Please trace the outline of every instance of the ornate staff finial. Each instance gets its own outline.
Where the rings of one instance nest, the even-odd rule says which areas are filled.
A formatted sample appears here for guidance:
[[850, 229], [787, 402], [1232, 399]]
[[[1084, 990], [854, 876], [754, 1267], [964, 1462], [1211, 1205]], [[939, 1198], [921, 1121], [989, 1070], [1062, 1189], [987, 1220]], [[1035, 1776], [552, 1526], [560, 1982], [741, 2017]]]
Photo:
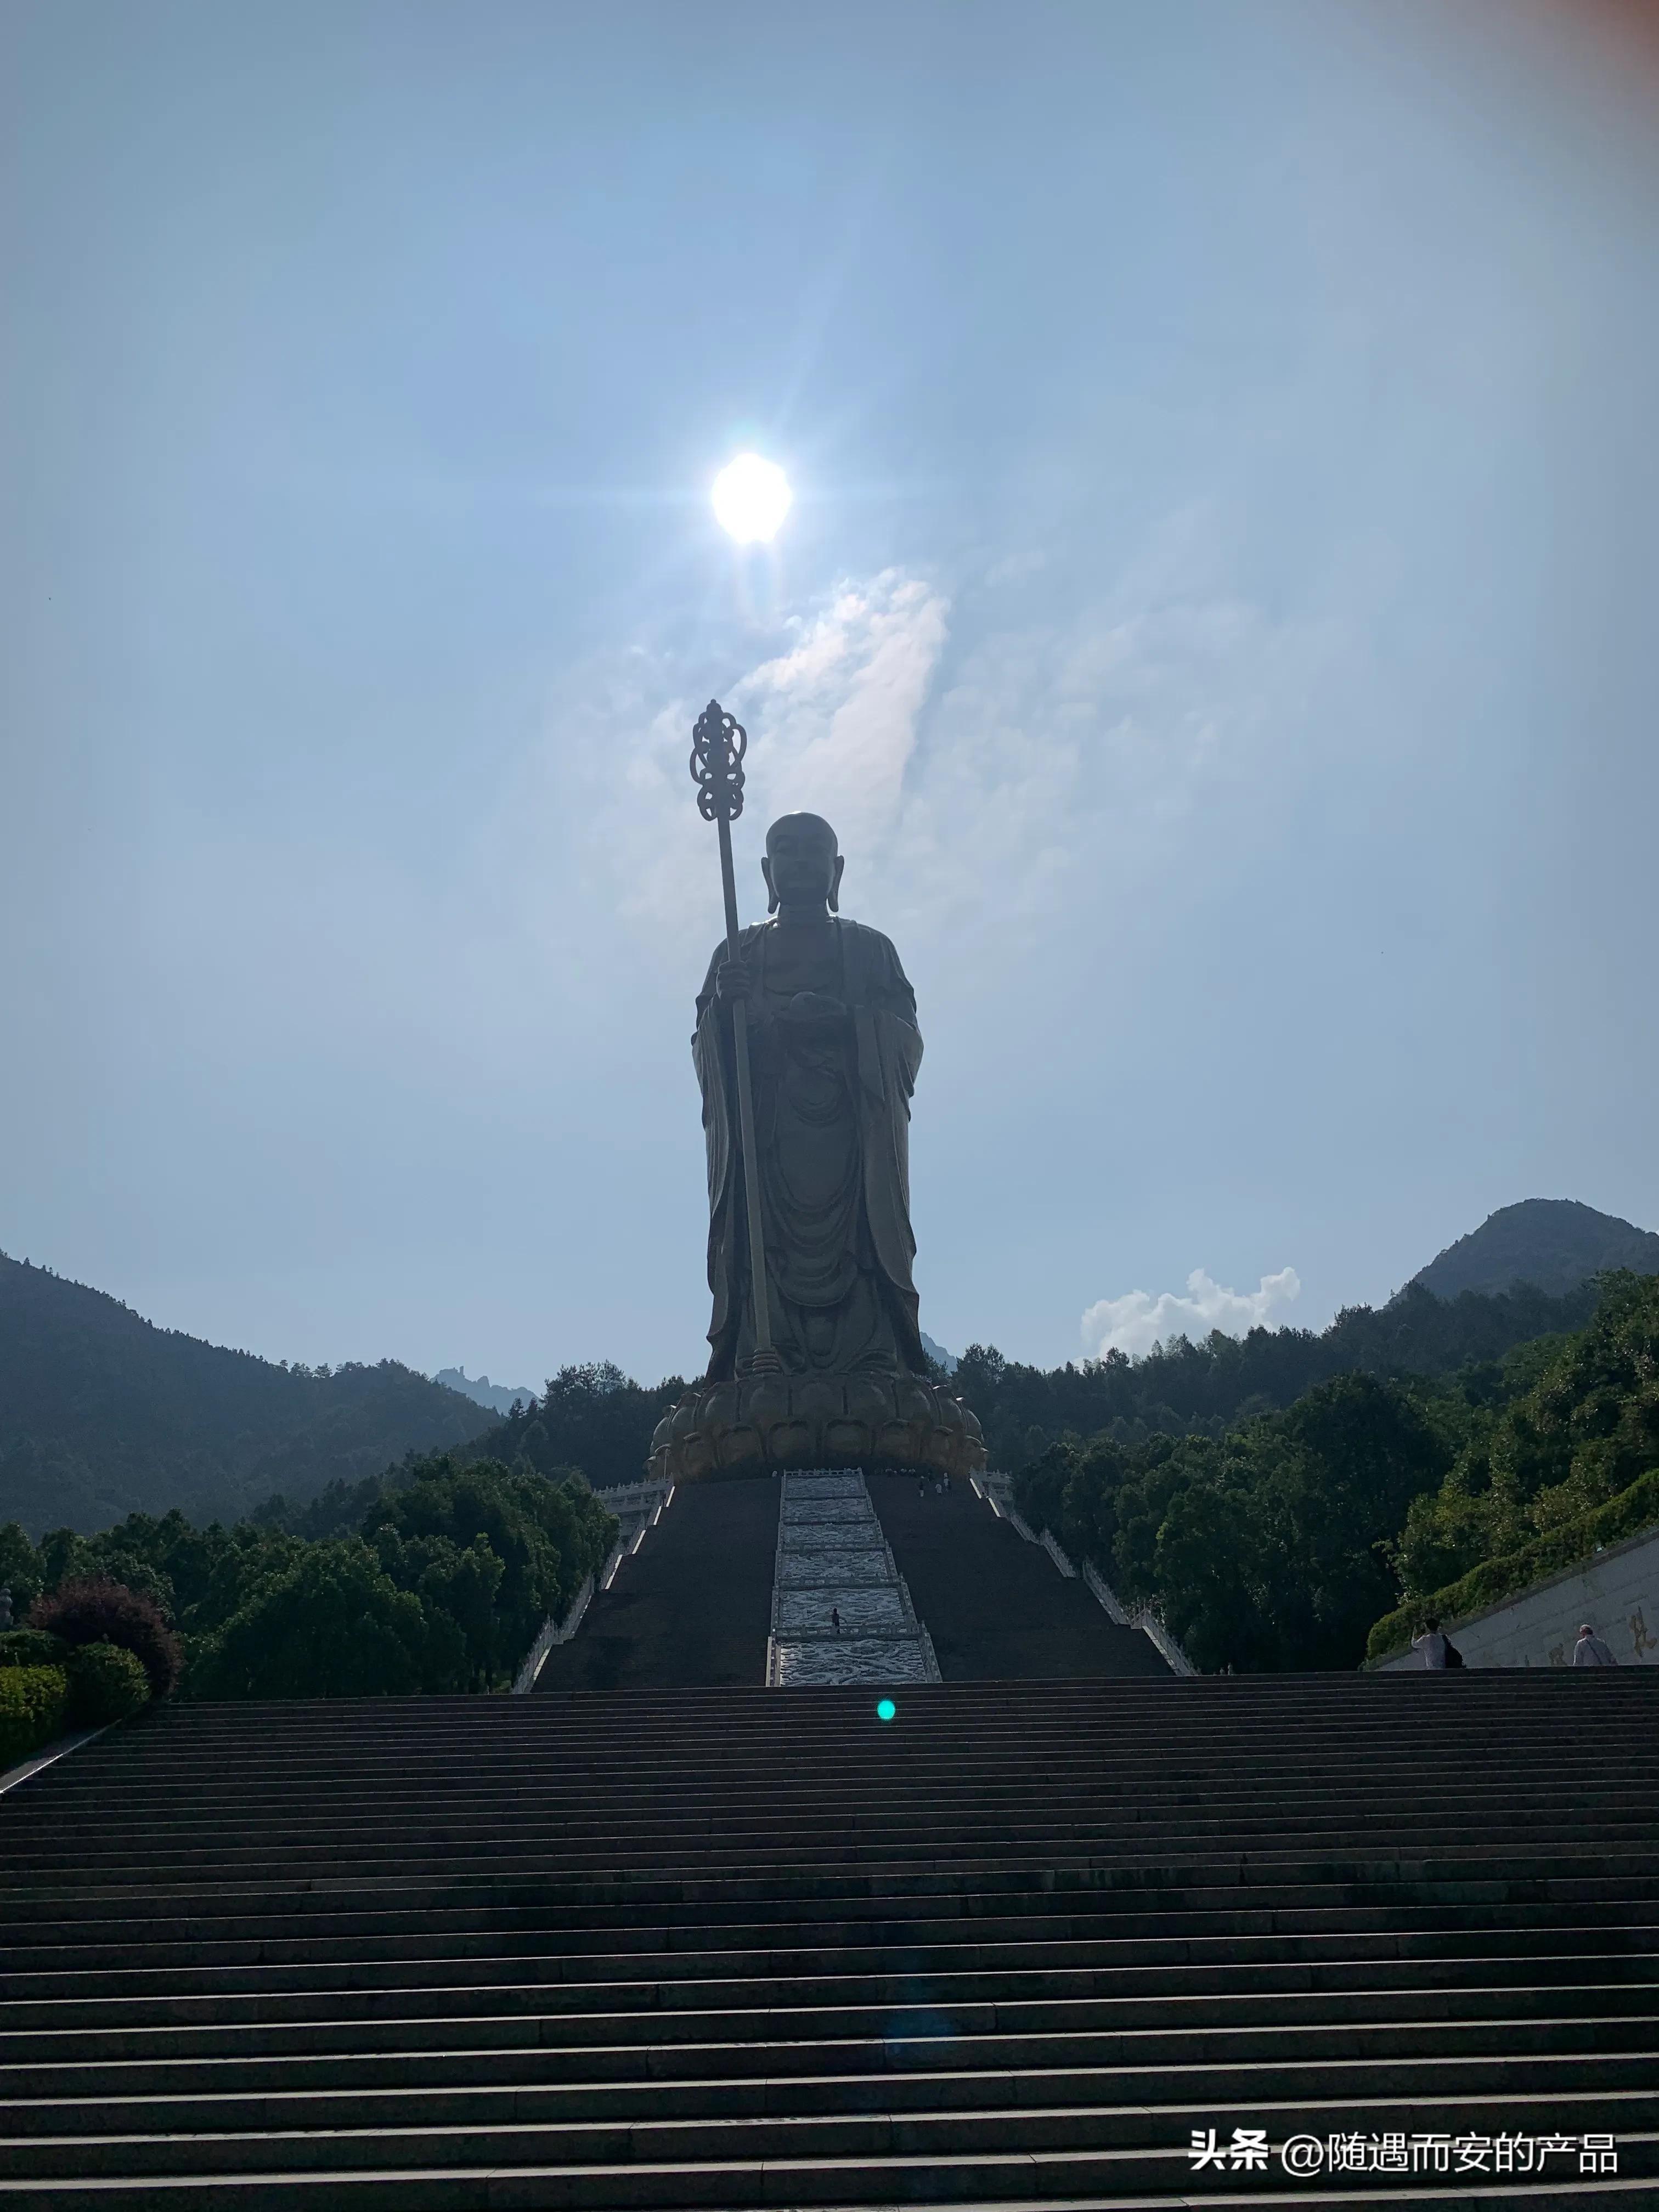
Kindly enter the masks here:
[[712, 698], [694, 726], [690, 769], [698, 787], [698, 805], [704, 820], [736, 820], [743, 811], [744, 777], [742, 764], [747, 748], [747, 731]]

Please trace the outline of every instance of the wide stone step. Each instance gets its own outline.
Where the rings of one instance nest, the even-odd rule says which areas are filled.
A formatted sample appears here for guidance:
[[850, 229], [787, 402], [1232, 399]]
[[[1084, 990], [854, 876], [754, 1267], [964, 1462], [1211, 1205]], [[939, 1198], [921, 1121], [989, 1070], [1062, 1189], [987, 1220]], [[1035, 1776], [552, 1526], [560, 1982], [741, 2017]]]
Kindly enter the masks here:
[[[526, 1984], [474, 1991], [357, 1992], [330, 2002], [325, 2017], [301, 1999], [270, 2006], [209, 2008], [202, 2026], [151, 2025], [129, 2020], [130, 2008], [92, 2011], [88, 2025], [70, 2027], [57, 2008], [40, 2008], [39, 2028], [0, 2038], [0, 2094], [50, 2093], [55, 2082], [68, 2089], [122, 2068], [134, 2087], [153, 2086], [137, 2075], [152, 2069], [160, 2086], [177, 2060], [197, 2057], [234, 2068], [242, 2053], [257, 2070], [292, 2053], [307, 2054], [325, 2072], [341, 2063], [380, 2067], [392, 2063], [377, 2054], [524, 2047], [554, 2033], [562, 2013], [548, 2010], [545, 1986]], [[1659, 1981], [1659, 1963], [1650, 1954], [1628, 1959], [1574, 1953], [1555, 1959], [1528, 1956], [1480, 1961], [1478, 1982], [1464, 1959], [1342, 1960], [1316, 1966], [1114, 1968], [1097, 1982], [1097, 1992], [1113, 2002], [1134, 1997], [1167, 2004], [1176, 2017], [1198, 2006], [1216, 2020], [1243, 2018], [1244, 2007], [1263, 2006], [1265, 2018], [1306, 2019], [1322, 2003], [1376, 2000], [1378, 2010], [1398, 1999], [1431, 2009], [1437, 2002], [1572, 2011], [1579, 2005], [1623, 2013], [1648, 2002]], [[191, 2008], [187, 2016], [201, 2021], [204, 2008]]]
[[[1117, 1969], [1084, 1962], [1022, 1968], [1005, 1964], [968, 1969], [947, 1962], [940, 1966], [900, 1964], [885, 1972], [711, 1975], [680, 1978], [580, 1978], [568, 1972], [534, 1986], [543, 2018], [574, 2021], [725, 2010], [743, 2011], [928, 2004], [951, 2007], [1086, 2000], [1116, 2008], [1127, 2019], [1151, 2021], [1158, 2008], [1178, 2019], [1200, 2005], [1215, 2017], [1235, 2017], [1259, 2006], [1277, 2017], [1288, 2006], [1308, 2016], [1340, 2018], [1348, 2011], [1431, 2002], [1421, 1973], [1401, 1972], [1392, 1992], [1369, 1981], [1292, 1992], [1284, 1985], [1249, 1994], [1206, 1983], [1202, 1995], [1189, 1995], [1179, 1972], [1161, 1974], [1156, 1996], [1125, 1992]], [[1543, 1977], [1529, 1961], [1516, 1960], [1504, 1984], [1486, 1989], [1469, 1987], [1467, 1972], [1455, 1982], [1443, 1976], [1442, 2001], [1489, 2008], [1506, 2004], [1571, 2011], [1601, 1990], [1613, 2009], [1639, 2011], [1659, 1985], [1659, 1962], [1649, 1958], [1644, 1972], [1563, 1987], [1565, 1977]], [[19, 1978], [19, 2002], [40, 2005], [51, 2000], [29, 1994], [33, 1978]]]
[[[617, 1911], [627, 1918], [764, 1905], [805, 1920], [824, 1917], [826, 1905], [849, 1912], [958, 1899], [965, 1911], [1023, 1897], [1087, 1898], [1092, 1909], [1136, 1910], [1157, 1899], [1171, 1913], [1217, 1908], [1230, 1897], [1259, 1909], [1298, 1901], [1318, 1904], [1333, 1895], [1462, 1902], [1606, 1898], [1632, 1905], [1659, 1899], [1659, 1862], [1651, 1851], [1554, 1857], [1493, 1848], [1458, 1857], [1359, 1856], [1318, 1860], [1232, 1858], [1147, 1861], [1108, 1854], [935, 1855], [917, 1863], [774, 1862], [721, 1880], [705, 1870], [662, 1867], [618, 1875], [587, 1867], [496, 1867], [489, 1876], [490, 1893], [506, 1902], [556, 1894], [563, 1907]], [[392, 1856], [378, 1880], [361, 1868], [320, 1869], [308, 1877], [311, 1894], [343, 1904], [371, 1893], [382, 1903], [454, 1897], [454, 1885], [421, 1882]], [[287, 1894], [276, 1868], [265, 1867], [264, 1878], [205, 1887], [197, 1876], [173, 1891], [147, 1886], [133, 1901], [141, 1911], [176, 1911], [188, 1899], [214, 1911], [264, 1910]], [[75, 1892], [55, 1885], [35, 1898], [58, 1918], [75, 1904]], [[122, 1893], [106, 1886], [94, 1894], [112, 1903]]]
[[[714, 1808], [659, 1803], [538, 1807], [521, 1787], [509, 1812], [483, 1793], [450, 1805], [427, 1801], [393, 1819], [331, 1814], [325, 1793], [313, 1804], [289, 1794], [280, 1805], [236, 1810], [217, 1800], [197, 1817], [135, 1821], [125, 1853], [136, 1863], [283, 1837], [348, 1850], [383, 1848], [388, 1839], [423, 1847], [469, 1843], [483, 1832], [509, 1845], [621, 1840], [653, 1845], [671, 1838], [682, 1844], [770, 1834], [797, 1838], [826, 1820], [848, 1838], [870, 1841], [932, 1828], [972, 1836], [1013, 1832], [1059, 1835], [1100, 1830], [1146, 1835], [1360, 1832], [1379, 1820], [1398, 1838], [1422, 1837], [1427, 1820], [1498, 1821], [1555, 1830], [1577, 1814], [1581, 1834], [1611, 1828], [1640, 1833], [1641, 1811], [1601, 1763], [1577, 1785], [1555, 1778], [1547, 1788], [1519, 1789], [1511, 1775], [1480, 1787], [1466, 1775], [1429, 1789], [1418, 1778], [1409, 1809], [1385, 1786], [1358, 1787], [1334, 1805], [1329, 1788], [1269, 1794], [1127, 1793], [1090, 1785], [1065, 1789], [1046, 1778], [1041, 1803], [1033, 1804], [1029, 1786], [966, 1796], [943, 1774], [936, 1789], [860, 1801], [829, 1791], [775, 1800], [763, 1816], [738, 1794]], [[13, 1864], [66, 1857], [52, 1826], [18, 1824]], [[78, 1838], [75, 1857], [91, 1863], [125, 1856], [113, 1842], [93, 1836]]]
[[142, 1922], [118, 1929], [127, 1940], [70, 1942], [45, 1939], [70, 1933], [71, 1923], [57, 1923], [27, 1934], [43, 1940], [13, 1941], [0, 1990], [27, 1996], [38, 1977], [114, 1978], [178, 1972], [325, 1967], [426, 1960], [437, 1965], [483, 1959], [534, 1960], [544, 1977], [566, 1983], [591, 1978], [603, 1959], [605, 1981], [719, 1978], [894, 1972], [1022, 1972], [1110, 1966], [1117, 1947], [1095, 1925], [1086, 1933], [1015, 1923], [1000, 1943], [957, 1924], [954, 1942], [935, 1927], [908, 1937], [883, 1929], [884, 1941], [872, 1944], [868, 1923], [848, 1928], [846, 1942], [803, 1942], [796, 1928], [744, 1930], [762, 1939], [752, 1945], [715, 1939], [706, 1929], [688, 1929], [675, 1943], [667, 1931], [537, 1926], [534, 1912], [416, 1915], [333, 1915], [309, 1929], [289, 1917], [269, 1915], [247, 1922], [245, 1933], [214, 1935], [210, 1923], [191, 1941], [181, 1932], [191, 1923], [167, 1920], [166, 1936], [149, 1935]]
[[[948, 2212], [1188, 2212], [1199, 2203], [1212, 2212], [1376, 2212], [1404, 2204], [1417, 2212], [1573, 2212], [1585, 2204], [1604, 2212], [1648, 2212], [1656, 2199], [1652, 2183], [1641, 2178], [1563, 2183], [1547, 2180], [1475, 2189], [1403, 2180], [1398, 2187], [1306, 2185], [1280, 2194], [1279, 2178], [1202, 2196], [1115, 2189], [1109, 2169], [1086, 2197], [1076, 2196], [1081, 2162], [1039, 2155], [1028, 2160], [1014, 2157], [988, 2171], [985, 2161], [933, 2161], [938, 2172], [885, 2167], [876, 2172], [874, 2194], [822, 2193], [817, 2166], [808, 2165], [790, 2176], [787, 2195], [775, 2194], [777, 2172], [722, 2168], [709, 2195], [664, 2197], [654, 2177], [629, 2167], [567, 2179], [544, 2168], [488, 2167], [467, 2171], [244, 2175], [204, 2185], [201, 2182], [0, 2182], [0, 2196], [35, 2198], [55, 2212], [259, 2212], [333, 2207], [338, 2212], [553, 2212], [555, 2208], [696, 2205], [813, 2207], [813, 2212], [864, 2212], [873, 2204], [926, 2203]], [[842, 2191], [854, 2189], [871, 2172], [854, 2164], [845, 2174]], [[1021, 2185], [1049, 2186], [1042, 2197], [1002, 2193]]]
[[[223, 1969], [191, 1975], [186, 1969], [147, 1977], [21, 1975], [12, 1978], [5, 1992], [9, 2018], [68, 2027], [207, 2018], [282, 2017], [285, 1999], [289, 2013], [310, 2008], [325, 1997], [337, 2014], [357, 1994], [376, 1992], [395, 2002], [400, 1992], [441, 1997], [464, 1993], [530, 1992], [532, 2001], [544, 2007], [560, 1985], [549, 1978], [538, 1956], [504, 1954], [476, 1960], [370, 1961], [358, 1966]], [[1287, 1911], [1208, 1915], [1190, 1941], [1217, 1941], [1216, 1929], [1232, 1938], [1308, 1936], [1333, 1942], [1373, 1933], [1379, 1937], [1426, 1939], [1430, 1932], [1422, 1907], [1396, 1912], [1347, 1906], [1314, 1915]], [[1529, 1905], [1479, 1913], [1467, 1905], [1441, 1915], [1436, 1934], [1448, 1941], [1462, 1932], [1498, 1929], [1509, 1942], [1521, 1928], [1548, 1935], [1558, 1928], [1577, 1936], [1580, 1905]], [[1124, 1926], [1170, 1942], [1170, 1920], [1163, 1914], [1122, 1917]], [[1659, 1940], [1659, 1931], [1650, 1926], [1621, 1928], [1619, 1941], [1650, 1956]]]
[[[496, 2166], [539, 2168], [572, 2194], [563, 2201], [669, 2205], [821, 2203], [857, 2176], [864, 2194], [915, 2200], [933, 2194], [939, 2178], [918, 2172], [926, 2161], [977, 2186], [1067, 2168], [1073, 2189], [1096, 2181], [1116, 2193], [1165, 2188], [1192, 2174], [1188, 2149], [1192, 2129], [1236, 2124], [1229, 2106], [1172, 2106], [1157, 2116], [1085, 2106], [1036, 2109], [1019, 2105], [950, 2113], [667, 2120], [614, 2124], [536, 2122], [450, 2130], [255, 2131], [239, 2136], [101, 2136], [0, 2146], [0, 2180], [259, 2176], [272, 2172], [374, 2175]], [[1249, 2125], [1266, 2126], [1269, 2142], [1334, 2132], [1614, 2134], [1626, 2177], [1659, 2178], [1654, 2097], [1639, 2094], [1515, 2095], [1486, 2101], [1484, 2125], [1455, 2098], [1335, 2105], [1279, 2100], [1251, 2107]], [[1023, 2148], [1011, 2154], [1002, 2147], [1018, 2127]], [[748, 2194], [715, 2193], [737, 2180]]]
[[[328, 2083], [227, 2088], [210, 2068], [146, 2093], [130, 2083], [78, 2098], [60, 2093], [0, 2105], [0, 2130], [7, 2141], [98, 2136], [508, 2124], [530, 2120], [650, 2120], [702, 2117], [946, 2111], [994, 2106], [1092, 2106], [1138, 2111], [1205, 2098], [1236, 2102], [1263, 2090], [1262, 2060], [1249, 2056], [1169, 2063], [1154, 2050], [1144, 2063], [1030, 2063], [1017, 2072], [986, 2065], [903, 2066], [882, 2049], [821, 2045], [772, 2064], [763, 2049], [750, 2070], [708, 2070], [700, 2053], [691, 2070], [574, 2080], [557, 2052], [446, 2053], [399, 2068], [392, 2081], [362, 2081], [359, 2066], [337, 2065]], [[1659, 2096], [1648, 2051], [1517, 2053], [1496, 2049], [1271, 2058], [1275, 2094], [1330, 2101], [1367, 2097], [1459, 2099], [1557, 2093]]]
[[721, 2073], [908, 2070], [950, 2070], [970, 2051], [975, 2064], [1022, 2069], [1153, 2063], [1161, 2068], [1231, 2065], [1285, 2067], [1317, 2058], [1368, 2060], [1428, 2054], [1447, 2063], [1461, 2057], [1570, 2058], [1603, 2050], [1635, 2055], [1653, 2080], [1656, 2039], [1652, 2018], [1615, 2016], [1604, 2021], [1563, 2020], [1558, 2024], [1535, 2018], [1241, 2027], [1146, 2028], [1127, 2034], [1099, 2025], [1081, 2007], [1034, 2018], [1010, 2008], [1006, 2016], [943, 2015], [933, 2008], [915, 2008], [881, 2019], [855, 2013], [803, 2016], [682, 2015], [666, 2022], [629, 2022], [612, 2038], [574, 2039], [557, 2027], [538, 2044], [566, 2081], [662, 2080]]

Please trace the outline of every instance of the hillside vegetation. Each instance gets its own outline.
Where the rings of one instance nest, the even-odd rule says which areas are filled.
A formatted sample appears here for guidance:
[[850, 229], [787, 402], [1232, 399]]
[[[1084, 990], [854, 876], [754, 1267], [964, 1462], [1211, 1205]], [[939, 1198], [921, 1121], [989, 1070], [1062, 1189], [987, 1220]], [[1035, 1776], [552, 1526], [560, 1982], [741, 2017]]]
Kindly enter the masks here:
[[1414, 1612], [1431, 1603], [1450, 1617], [1449, 1580], [1483, 1602], [1594, 1548], [1598, 1514], [1624, 1534], [1659, 1517], [1659, 1277], [1607, 1276], [1586, 1328], [1515, 1345], [1497, 1360], [1470, 1360], [1452, 1374], [1344, 1374], [1316, 1384], [1285, 1409], [1252, 1414], [1217, 1437], [1200, 1431], [1124, 1440], [1109, 1432], [1060, 1438], [1018, 1471], [1015, 1496], [1033, 1526], [1049, 1528], [1074, 1556], [1091, 1560], [1126, 1600], [1154, 1603], [1202, 1669], [1346, 1668], [1405, 1636]]
[[958, 1363], [952, 1384], [981, 1421], [992, 1468], [1015, 1469], [1060, 1437], [1108, 1434], [1126, 1445], [1156, 1434], [1218, 1437], [1250, 1415], [1285, 1408], [1313, 1387], [1346, 1373], [1388, 1376], [1453, 1375], [1470, 1364], [1498, 1361], [1518, 1344], [1584, 1326], [1596, 1307], [1596, 1289], [1588, 1283], [1557, 1297], [1522, 1284], [1497, 1297], [1467, 1294], [1448, 1302], [1415, 1286], [1382, 1308], [1347, 1308], [1324, 1330], [1257, 1328], [1238, 1340], [1216, 1331], [1199, 1343], [1178, 1337], [1139, 1360], [1113, 1351], [1103, 1359], [1045, 1370], [1006, 1361], [994, 1347], [970, 1346]]
[[489, 1411], [393, 1362], [320, 1369], [281, 1365], [155, 1327], [111, 1297], [0, 1255], [0, 1520], [15, 1520], [33, 1535], [60, 1526], [91, 1533], [133, 1511], [162, 1513], [175, 1506], [200, 1520], [235, 1519], [276, 1490], [304, 1499], [336, 1480], [353, 1482], [377, 1475], [409, 1453], [464, 1444], [493, 1423]]
[[[1017, 1468], [1060, 1437], [1109, 1431], [1121, 1441], [1200, 1432], [1218, 1437], [1243, 1416], [1288, 1405], [1315, 1382], [1355, 1369], [1388, 1375], [1449, 1373], [1474, 1360], [1493, 1360], [1520, 1341], [1583, 1325], [1595, 1308], [1595, 1290], [1588, 1285], [1562, 1299], [1522, 1288], [1502, 1297], [1443, 1301], [1415, 1291], [1383, 1310], [1351, 1309], [1323, 1332], [1255, 1329], [1243, 1341], [1216, 1333], [1200, 1345], [1180, 1339], [1139, 1361], [1115, 1352], [1103, 1361], [1045, 1370], [1006, 1361], [994, 1347], [969, 1346], [951, 1380], [981, 1420], [993, 1467]], [[598, 1490], [641, 1480], [654, 1426], [687, 1387], [680, 1376], [643, 1386], [609, 1362], [564, 1367], [547, 1382], [543, 1396], [484, 1431], [463, 1452], [544, 1470], [576, 1467]], [[288, 1498], [266, 1508], [293, 1527], [315, 1534], [349, 1522], [359, 1509], [350, 1486], [336, 1486], [299, 1511]]]
[[183, 1695], [211, 1698], [323, 1697], [488, 1690], [508, 1684], [547, 1615], [562, 1616], [580, 1583], [606, 1557], [618, 1525], [578, 1477], [564, 1470], [558, 1480], [488, 1461], [462, 1466], [441, 1454], [368, 1486], [352, 1524], [312, 1539], [269, 1522], [198, 1528], [181, 1512], [132, 1516], [91, 1539], [62, 1528], [33, 1545], [15, 1524], [0, 1529], [0, 1572], [20, 1609], [55, 1593], [106, 1579], [153, 1603], [183, 1638]]
[[1484, 1608], [1609, 1546], [1659, 1523], [1659, 1277], [1620, 1273], [1607, 1277], [1604, 1297], [1590, 1327], [1532, 1370], [1528, 1386], [1504, 1401], [1475, 1407], [1462, 1448], [1436, 1492], [1413, 1500], [1395, 1556], [1408, 1603], [1373, 1631], [1371, 1656], [1381, 1656], [1407, 1641], [1413, 1612], [1426, 1605], [1448, 1619]]

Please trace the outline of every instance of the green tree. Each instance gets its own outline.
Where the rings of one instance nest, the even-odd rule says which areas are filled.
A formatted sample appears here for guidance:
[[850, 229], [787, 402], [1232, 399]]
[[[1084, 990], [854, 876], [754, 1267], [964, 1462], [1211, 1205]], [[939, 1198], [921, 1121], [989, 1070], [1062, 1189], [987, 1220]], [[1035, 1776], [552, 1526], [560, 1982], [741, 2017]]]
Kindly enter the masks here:
[[1512, 1353], [1502, 1363], [1495, 1385], [1486, 1373], [1468, 1378], [1475, 1397], [1468, 1437], [1436, 1492], [1412, 1503], [1394, 1559], [1407, 1596], [1426, 1596], [1486, 1562], [1513, 1553], [1538, 1535], [1568, 1524], [1623, 1492], [1659, 1464], [1659, 1279], [1619, 1272], [1601, 1279], [1601, 1301], [1589, 1326], [1577, 1335], [1551, 1339]]
[[428, 1613], [417, 1595], [396, 1588], [366, 1542], [349, 1537], [305, 1546], [289, 1566], [262, 1582], [197, 1658], [197, 1694], [211, 1697], [258, 1698], [396, 1695], [465, 1686], [466, 1653], [459, 1630], [442, 1613]]
[[12, 1594], [14, 1620], [21, 1621], [41, 1587], [41, 1564], [36, 1548], [19, 1523], [12, 1522], [0, 1526], [0, 1586], [9, 1587]]
[[[362, 1532], [392, 1577], [416, 1585], [426, 1573], [474, 1578], [462, 1602], [471, 1606], [478, 1626], [469, 1649], [471, 1661], [485, 1680], [510, 1676], [548, 1616], [562, 1614], [585, 1577], [602, 1563], [617, 1525], [580, 1478], [568, 1472], [556, 1482], [523, 1465], [512, 1468], [489, 1460], [462, 1466], [447, 1459], [431, 1462], [407, 1488], [387, 1488], [365, 1519]], [[476, 1602], [476, 1577], [489, 1571], [481, 1559], [470, 1567], [460, 1559], [480, 1539], [501, 1567], [485, 1628]], [[451, 1547], [450, 1553], [430, 1549], [441, 1542]]]

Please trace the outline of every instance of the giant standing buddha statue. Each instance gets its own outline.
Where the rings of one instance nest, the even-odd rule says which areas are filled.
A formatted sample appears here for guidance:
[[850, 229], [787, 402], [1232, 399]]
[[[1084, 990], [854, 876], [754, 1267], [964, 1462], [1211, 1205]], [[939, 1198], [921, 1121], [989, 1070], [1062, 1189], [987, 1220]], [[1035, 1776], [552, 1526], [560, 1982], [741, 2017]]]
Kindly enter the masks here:
[[704, 815], [720, 824], [728, 927], [697, 1000], [693, 1056], [702, 1097], [710, 1212], [707, 1267], [713, 1301], [708, 1374], [658, 1425], [650, 1457], [653, 1476], [674, 1480], [792, 1467], [919, 1468], [966, 1476], [985, 1466], [975, 1417], [933, 1378], [920, 1339], [908, 1187], [909, 1103], [923, 1050], [914, 994], [888, 938], [838, 913], [843, 862], [833, 828], [817, 814], [786, 814], [769, 828], [763, 864], [769, 920], [739, 931], [731, 872], [729, 823], [741, 811], [744, 732], [713, 702], [698, 721], [691, 760]]

